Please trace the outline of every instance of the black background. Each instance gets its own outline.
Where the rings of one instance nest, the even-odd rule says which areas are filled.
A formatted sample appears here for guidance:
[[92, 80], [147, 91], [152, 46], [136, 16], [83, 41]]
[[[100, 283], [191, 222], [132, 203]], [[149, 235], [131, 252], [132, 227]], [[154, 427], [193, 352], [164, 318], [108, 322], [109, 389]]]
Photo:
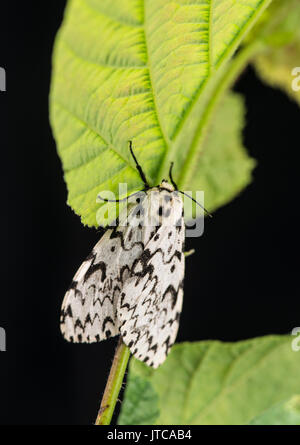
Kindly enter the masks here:
[[[71, 345], [62, 339], [59, 329], [59, 314], [62, 298], [77, 268], [99, 238], [98, 231], [82, 227], [79, 219], [66, 204], [66, 188], [48, 120], [48, 99], [53, 39], [61, 22], [65, 1], [48, 1], [10, 2], [10, 7], [1, 5], [0, 30], [0, 65], [7, 70], [7, 92], [0, 93], [1, 169], [0, 203], [1, 207], [1, 255], [0, 324], [7, 332], [7, 352], [0, 352], [0, 424], [90, 424], [94, 422], [115, 346], [115, 339], [93, 345]], [[258, 162], [253, 182], [238, 198], [216, 212], [213, 219], [206, 221], [204, 237], [187, 240], [187, 248], [196, 248], [194, 256], [187, 259], [184, 307], [177, 341], [193, 341], [205, 339], [232, 341], [274, 333], [283, 334], [300, 325], [300, 301], [297, 297], [298, 285], [298, 173], [297, 152], [298, 148], [300, 109], [282, 93], [267, 87], [260, 82], [252, 69], [248, 68], [238, 81], [235, 89], [244, 94], [248, 110], [244, 141], [250, 153]]]

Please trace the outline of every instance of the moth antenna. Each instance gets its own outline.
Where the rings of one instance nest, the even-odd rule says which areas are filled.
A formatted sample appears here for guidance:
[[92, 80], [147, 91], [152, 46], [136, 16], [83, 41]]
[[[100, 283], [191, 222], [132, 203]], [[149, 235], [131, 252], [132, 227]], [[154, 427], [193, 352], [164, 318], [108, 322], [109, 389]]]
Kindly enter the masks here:
[[141, 190], [139, 191], [134, 193], [124, 198], [115, 200], [111, 200], [109, 199], [103, 198], [99, 195], [98, 194], [98, 198], [105, 202], [112, 202], [116, 203], [125, 201], [131, 197], [141, 193], [142, 192], [146, 190]]
[[212, 216], [200, 203], [190, 196], [182, 191], [178, 190], [177, 184], [175, 182], [172, 175], [172, 171], [174, 163], [175, 162], [171, 162], [169, 172], [169, 177], [171, 182], [175, 189], [184, 195], [188, 197], [197, 204], [204, 210], [206, 214], [212, 218]]
[[178, 190], [177, 184], [175, 182], [172, 176], [172, 171], [174, 163], [175, 162], [171, 162], [169, 172], [169, 177], [171, 182], [175, 189], [176, 190]]
[[145, 175], [141, 167], [138, 162], [136, 157], [133, 151], [132, 145], [132, 141], [130, 139], [129, 144], [129, 148], [132, 156], [135, 162], [136, 166], [137, 169], [144, 184], [146, 189], [149, 189], [150, 187], [148, 183]]
[[199, 202], [189, 195], [184, 192], [179, 190], [179, 194], [180, 193], [184, 195], [189, 198], [201, 207], [205, 212], [208, 216], [212, 218], [212, 216]]

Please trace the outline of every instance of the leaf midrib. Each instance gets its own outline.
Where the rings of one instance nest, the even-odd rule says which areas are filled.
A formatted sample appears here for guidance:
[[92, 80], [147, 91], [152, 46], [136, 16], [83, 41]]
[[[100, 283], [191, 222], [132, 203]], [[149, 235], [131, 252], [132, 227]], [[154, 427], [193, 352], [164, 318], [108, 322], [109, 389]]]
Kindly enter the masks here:
[[147, 14], [146, 1], [148, 0], [141, 0], [143, 6], [144, 26], [144, 36], [145, 46], [147, 58], [147, 63], [149, 75], [149, 79], [152, 93], [154, 107], [156, 116], [165, 146], [165, 151], [164, 158], [167, 151], [168, 153], [169, 147], [169, 140], [167, 136], [163, 126], [161, 117], [159, 112], [159, 108], [157, 103], [155, 91], [154, 86], [152, 71], [152, 67], [149, 50], [148, 46], [147, 29]]

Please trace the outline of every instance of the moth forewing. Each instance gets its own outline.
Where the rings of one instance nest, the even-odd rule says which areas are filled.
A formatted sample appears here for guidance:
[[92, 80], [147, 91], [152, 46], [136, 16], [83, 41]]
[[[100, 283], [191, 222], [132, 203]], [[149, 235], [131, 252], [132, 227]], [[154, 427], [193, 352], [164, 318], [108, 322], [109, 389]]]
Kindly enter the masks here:
[[117, 313], [117, 317], [120, 324], [119, 328], [124, 341], [136, 358], [145, 362], [150, 366], [157, 367], [164, 361], [176, 337], [178, 329], [183, 297], [184, 257], [183, 251], [184, 245], [184, 227], [182, 199], [168, 190], [162, 190], [153, 189], [148, 192], [147, 198], [144, 202], [144, 217], [148, 216], [154, 225], [148, 227], [149, 240], [145, 245], [145, 249], [141, 256], [133, 265], [131, 277], [127, 280], [120, 294]]
[[70, 287], [65, 296], [63, 301], [61, 315], [61, 331], [66, 339], [73, 342], [96, 342], [119, 334], [118, 323], [116, 319], [116, 307], [120, 291], [129, 274], [133, 263], [142, 253], [144, 249], [141, 231], [136, 229], [132, 238], [131, 228], [126, 222], [127, 212], [123, 211], [119, 219], [119, 224], [112, 229], [108, 229], [93, 249], [91, 253], [81, 266], [75, 275]]

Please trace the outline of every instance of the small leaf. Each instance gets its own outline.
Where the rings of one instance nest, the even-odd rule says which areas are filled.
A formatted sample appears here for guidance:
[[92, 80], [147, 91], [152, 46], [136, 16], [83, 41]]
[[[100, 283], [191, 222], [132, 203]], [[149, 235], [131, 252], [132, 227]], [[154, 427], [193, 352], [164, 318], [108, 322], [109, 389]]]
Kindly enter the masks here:
[[[203, 146], [204, 135], [213, 115], [217, 99], [229, 86], [225, 81], [229, 61], [246, 34], [269, 4], [271, 0], [221, 0], [214, 2], [207, 0], [115, 0], [70, 0], [55, 44], [50, 102], [51, 108], [51, 121], [64, 170], [69, 193], [67, 202], [81, 217], [84, 224], [95, 226], [103, 223], [103, 213], [97, 213], [102, 204], [97, 199], [98, 193], [109, 190], [119, 196], [118, 183], [128, 183], [128, 193], [144, 188], [128, 149], [128, 140], [133, 140], [136, 155], [151, 185], [157, 185], [168, 173], [170, 161], [174, 161], [174, 177], [181, 189], [191, 190], [194, 179], [196, 164]], [[214, 198], [214, 206], [227, 200], [240, 187], [234, 184], [224, 197]], [[207, 180], [205, 194], [213, 195]], [[247, 183], [247, 178], [239, 182]]]
[[[158, 401], [151, 400], [148, 407], [143, 406], [146, 411], [160, 411], [155, 424], [248, 424], [257, 416], [265, 412], [276, 404], [288, 399], [300, 392], [299, 368], [300, 364], [300, 354], [291, 349], [291, 338], [287, 336], [268, 336], [235, 343], [224, 343], [217, 341], [206, 341], [195, 343], [185, 343], [174, 345], [165, 363], [156, 370], [149, 369], [145, 364], [133, 359], [130, 365], [131, 379], [126, 390], [122, 410], [128, 411], [127, 400], [133, 392], [138, 400], [138, 390], [132, 377], [138, 377], [151, 385], [158, 397]], [[136, 419], [140, 419], [139, 408], [130, 405], [131, 413], [130, 424], [135, 424]], [[143, 419], [143, 424], [151, 424], [154, 419]]]
[[300, 396], [294, 396], [286, 401], [280, 403], [273, 406], [261, 414], [255, 417], [250, 423], [250, 425], [300, 425]]
[[300, 105], [300, 37], [299, 41], [274, 51], [271, 50], [256, 57], [254, 64], [257, 72], [263, 81], [273, 87], [281, 88], [290, 98], [294, 100]]
[[[262, 49], [254, 59], [253, 63], [258, 73], [262, 80], [271, 86], [282, 89], [291, 98], [300, 104], [300, 77], [300, 68], [294, 72], [295, 68], [299, 67], [300, 53], [300, 4], [299, 0], [273, 0], [272, 4], [264, 13], [259, 23], [253, 29], [248, 40], [261, 40], [263, 43]], [[295, 89], [292, 84], [297, 84]]]

